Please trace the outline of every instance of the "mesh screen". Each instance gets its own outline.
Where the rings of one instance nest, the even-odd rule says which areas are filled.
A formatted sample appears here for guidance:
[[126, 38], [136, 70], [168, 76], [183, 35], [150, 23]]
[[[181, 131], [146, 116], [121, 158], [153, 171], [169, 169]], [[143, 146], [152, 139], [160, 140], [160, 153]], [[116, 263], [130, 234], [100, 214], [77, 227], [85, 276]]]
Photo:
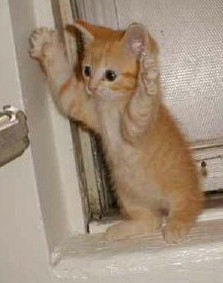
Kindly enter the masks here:
[[131, 22], [140, 22], [146, 25], [151, 33], [157, 41], [160, 47], [160, 60], [162, 85], [165, 95], [166, 102], [183, 128], [188, 135], [191, 141], [201, 141], [213, 139], [218, 139], [223, 137], [223, 35], [223, 0], [169, 0], [167, 1], [159, 0], [86, 0], [82, 2], [82, 7], [84, 11], [84, 17], [91, 22], [98, 24], [107, 25], [116, 28], [125, 28]]

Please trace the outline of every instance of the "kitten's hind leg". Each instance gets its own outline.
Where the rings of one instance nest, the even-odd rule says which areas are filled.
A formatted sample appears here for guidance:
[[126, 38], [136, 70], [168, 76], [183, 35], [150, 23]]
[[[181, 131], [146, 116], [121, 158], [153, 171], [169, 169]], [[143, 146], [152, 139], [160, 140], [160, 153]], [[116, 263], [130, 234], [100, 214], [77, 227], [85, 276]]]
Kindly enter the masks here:
[[169, 210], [169, 214], [166, 219], [166, 223], [163, 225], [162, 230], [163, 236], [166, 242], [171, 243], [177, 243], [183, 241], [188, 234], [190, 229], [191, 229], [195, 222], [197, 217], [200, 213], [202, 208], [203, 201], [203, 197], [202, 193], [198, 191], [197, 194], [195, 192], [193, 196], [189, 197], [183, 196], [185, 197], [177, 200], [173, 198], [170, 202]]
[[131, 219], [131, 220], [122, 221], [108, 228], [105, 234], [105, 238], [109, 240], [121, 240], [134, 237], [137, 236], [151, 235], [155, 230], [161, 226], [161, 218], [159, 214], [152, 211], [152, 210], [141, 208], [137, 206], [137, 207], [133, 205], [127, 212]]

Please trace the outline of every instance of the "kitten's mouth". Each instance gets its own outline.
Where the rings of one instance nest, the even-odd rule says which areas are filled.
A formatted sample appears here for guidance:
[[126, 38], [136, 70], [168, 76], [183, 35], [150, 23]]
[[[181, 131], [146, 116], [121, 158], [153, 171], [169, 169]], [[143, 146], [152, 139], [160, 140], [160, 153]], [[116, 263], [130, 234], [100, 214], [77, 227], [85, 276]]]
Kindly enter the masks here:
[[113, 100], [122, 96], [122, 94], [120, 93], [111, 93], [102, 89], [99, 91], [100, 90], [96, 91], [91, 90], [86, 84], [85, 89], [86, 91], [89, 96], [97, 97], [104, 100]]

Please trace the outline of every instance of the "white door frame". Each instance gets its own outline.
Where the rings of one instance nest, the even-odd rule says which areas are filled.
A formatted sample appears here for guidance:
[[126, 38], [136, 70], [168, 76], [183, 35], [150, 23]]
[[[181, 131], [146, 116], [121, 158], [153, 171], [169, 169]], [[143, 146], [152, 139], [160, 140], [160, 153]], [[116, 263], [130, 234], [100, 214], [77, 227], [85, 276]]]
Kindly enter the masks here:
[[[0, 168], [0, 224], [1, 228], [0, 237], [0, 282], [4, 283], [23, 282], [31, 283], [36, 282], [57, 282], [57, 278], [50, 266], [49, 259], [51, 251], [70, 234], [84, 233], [84, 224], [77, 175], [73, 153], [72, 142], [70, 133], [69, 122], [59, 115], [49, 97], [46, 96], [47, 88], [37, 63], [32, 60], [29, 55], [29, 38], [32, 31], [35, 27], [44, 25], [53, 27], [54, 23], [50, 0], [26, 0], [22, 1], [2, 0], [0, 4], [0, 25], [1, 41], [0, 64], [0, 108], [9, 104], [23, 110], [27, 115], [31, 142], [30, 146], [21, 157]], [[61, 188], [65, 190], [61, 196]], [[59, 129], [63, 129], [62, 133]]]

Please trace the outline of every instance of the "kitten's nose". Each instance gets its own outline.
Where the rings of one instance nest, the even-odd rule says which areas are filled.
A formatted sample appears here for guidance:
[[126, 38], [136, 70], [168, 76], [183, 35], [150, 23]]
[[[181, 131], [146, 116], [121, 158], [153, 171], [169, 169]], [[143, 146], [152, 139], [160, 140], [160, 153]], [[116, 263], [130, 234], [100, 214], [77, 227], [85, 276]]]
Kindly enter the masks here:
[[94, 91], [95, 93], [98, 87], [98, 83], [96, 82], [90, 81], [92, 82], [90, 82], [88, 87], [90, 91], [94, 93]]

